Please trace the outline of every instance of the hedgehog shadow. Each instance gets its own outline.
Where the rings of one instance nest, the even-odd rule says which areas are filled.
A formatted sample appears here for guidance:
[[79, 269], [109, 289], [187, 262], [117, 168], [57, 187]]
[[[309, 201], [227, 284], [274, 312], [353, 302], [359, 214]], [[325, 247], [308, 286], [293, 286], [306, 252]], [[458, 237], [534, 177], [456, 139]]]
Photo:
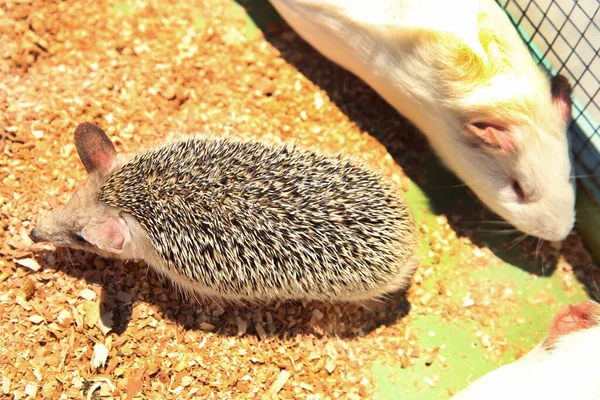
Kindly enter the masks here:
[[[120, 335], [132, 327], [133, 322], [142, 319], [140, 315], [136, 315], [136, 305], [142, 302], [157, 308], [153, 315], [157, 319], [163, 319], [188, 331], [198, 330], [209, 331], [222, 336], [255, 336], [261, 339], [268, 338], [288, 339], [300, 335], [311, 335], [315, 337], [328, 337], [349, 338], [366, 335], [379, 327], [392, 325], [406, 316], [411, 308], [404, 292], [398, 292], [383, 300], [359, 304], [290, 301], [265, 304], [224, 303], [216, 299], [195, 298], [182, 294], [171, 283], [160, 278], [142, 262], [123, 262], [119, 260], [106, 259], [91, 253], [59, 248], [55, 252], [41, 251], [34, 254], [41, 267], [55, 269], [88, 283], [101, 286], [100, 314], [106, 325], [111, 325], [114, 333]], [[76, 297], [77, 293], [69, 292], [64, 295]]]
[[417, 185], [427, 198], [430, 210], [436, 215], [445, 215], [449, 223], [458, 236], [467, 238], [478, 247], [488, 247], [505, 262], [516, 266], [529, 273], [541, 276], [551, 275], [557, 267], [557, 253], [547, 244], [538, 242], [535, 238], [525, 237], [481, 204], [477, 198], [455, 175], [443, 166], [431, 149], [424, 135], [366, 84], [354, 75], [326, 59], [295, 33], [280, 17], [267, 0], [237, 0], [253, 21], [263, 32], [267, 41], [279, 51], [282, 57], [308, 79], [326, 92], [339, 109], [363, 131], [367, 132], [383, 145], [408, 177]]

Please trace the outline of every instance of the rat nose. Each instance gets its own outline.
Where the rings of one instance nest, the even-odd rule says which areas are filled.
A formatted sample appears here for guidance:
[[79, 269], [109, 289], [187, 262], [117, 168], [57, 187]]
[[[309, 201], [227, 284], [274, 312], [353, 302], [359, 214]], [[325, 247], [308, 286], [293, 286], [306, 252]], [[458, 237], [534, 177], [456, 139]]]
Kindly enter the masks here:
[[41, 239], [38, 233], [35, 228], [30, 232], [29, 236], [34, 243], [41, 241]]

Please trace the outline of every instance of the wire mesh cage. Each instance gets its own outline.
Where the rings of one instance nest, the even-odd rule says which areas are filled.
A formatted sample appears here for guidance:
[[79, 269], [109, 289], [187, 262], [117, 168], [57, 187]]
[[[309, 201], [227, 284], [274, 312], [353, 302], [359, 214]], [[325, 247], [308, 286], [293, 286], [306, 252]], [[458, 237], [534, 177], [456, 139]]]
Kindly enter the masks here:
[[535, 59], [553, 74], [559, 73], [565, 75], [573, 85], [573, 121], [569, 129], [571, 146], [575, 167], [575, 173], [600, 206], [600, 0], [496, 0], [505, 10], [529, 47]]

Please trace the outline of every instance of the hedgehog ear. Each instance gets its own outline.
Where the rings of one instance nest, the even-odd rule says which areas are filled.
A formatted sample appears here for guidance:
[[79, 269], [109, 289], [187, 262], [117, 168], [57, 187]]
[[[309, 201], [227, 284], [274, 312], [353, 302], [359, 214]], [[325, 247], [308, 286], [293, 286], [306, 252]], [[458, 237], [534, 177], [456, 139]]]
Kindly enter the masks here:
[[88, 173], [110, 169], [116, 159], [116, 151], [114, 145], [103, 130], [93, 123], [85, 122], [78, 125], [74, 134], [75, 145], [81, 160], [85, 168]]
[[506, 153], [512, 153], [516, 152], [516, 143], [514, 137], [507, 127], [499, 124], [492, 123], [484, 121], [475, 122], [469, 123], [466, 127], [468, 134], [480, 141], [486, 148], [493, 150], [499, 150]]
[[126, 240], [128, 237], [128, 229], [125, 221], [121, 218], [109, 217], [102, 221], [85, 226], [81, 232], [81, 236], [90, 244], [98, 248], [98, 249], [112, 253], [119, 254], [124, 248]]
[[572, 102], [571, 97], [572, 89], [570, 84], [567, 78], [562, 75], [558, 75], [553, 77], [551, 81], [551, 90], [553, 102], [558, 105], [562, 118], [565, 122], [569, 122], [571, 117]]

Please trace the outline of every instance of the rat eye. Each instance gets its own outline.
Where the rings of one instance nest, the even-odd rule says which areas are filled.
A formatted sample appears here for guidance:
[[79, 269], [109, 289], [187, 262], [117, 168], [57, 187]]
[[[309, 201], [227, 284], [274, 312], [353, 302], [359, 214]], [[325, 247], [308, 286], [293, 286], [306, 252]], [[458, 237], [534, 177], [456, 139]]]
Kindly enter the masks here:
[[83, 238], [84, 237], [78, 234], [77, 233], [74, 237], [75, 241], [79, 242], [77, 243], [81, 243], [83, 244], [88, 242]]
[[521, 203], [526, 201], [526, 197], [521, 185], [520, 184], [517, 180], [513, 180], [511, 184], [511, 186], [513, 190]]

